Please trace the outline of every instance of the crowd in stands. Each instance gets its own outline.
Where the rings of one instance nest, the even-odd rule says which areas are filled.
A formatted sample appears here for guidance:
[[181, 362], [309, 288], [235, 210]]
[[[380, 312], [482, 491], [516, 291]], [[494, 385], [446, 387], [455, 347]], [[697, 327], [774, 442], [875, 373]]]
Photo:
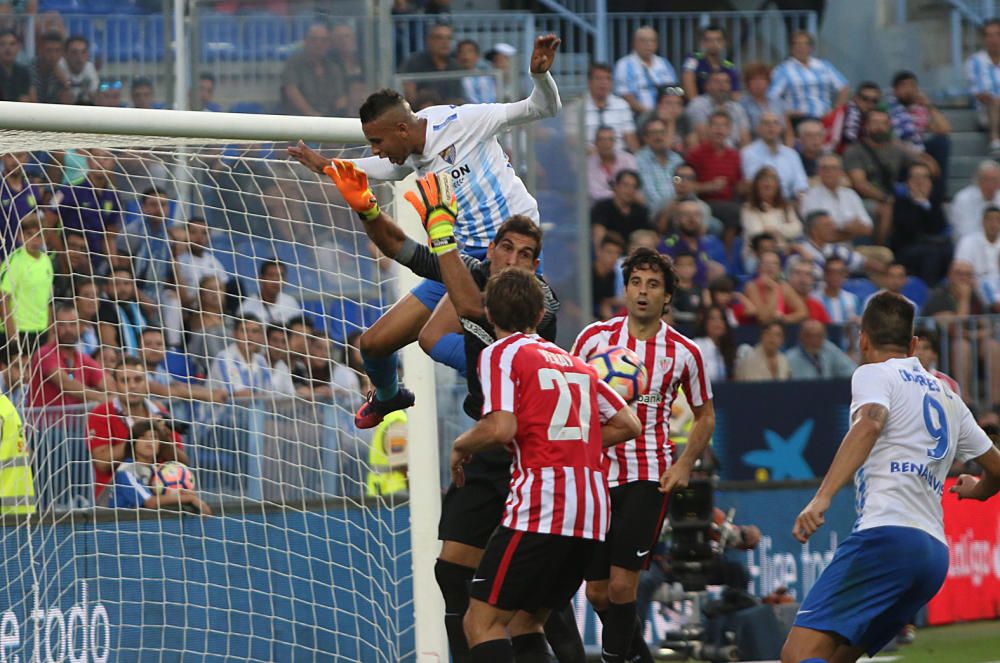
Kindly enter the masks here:
[[[946, 191], [951, 128], [944, 114], [929, 100], [912, 71], [896, 72], [886, 89], [871, 80], [852, 85], [832, 64], [813, 55], [813, 36], [802, 31], [791, 34], [788, 59], [773, 65], [752, 62], [739, 71], [726, 57], [726, 33], [711, 24], [701, 31], [700, 50], [687, 56], [678, 70], [656, 53], [663, 44], [654, 30], [645, 26], [633, 34], [633, 51], [615, 63], [592, 63], [582, 104], [584, 127], [574, 126], [574, 112], [567, 111], [567, 131], [585, 131], [589, 154], [586, 164], [593, 234], [593, 315], [602, 319], [621, 313], [623, 287], [615, 266], [635, 246], [652, 246], [673, 257], [679, 285], [665, 318], [701, 345], [713, 380], [809, 379], [850, 376], [857, 359], [856, 330], [866, 298], [882, 287], [908, 295], [932, 324], [928, 343], [947, 338], [949, 369], [970, 401], [987, 395], [1000, 403], [1000, 384], [993, 385], [1000, 353], [993, 327], [971, 327], [964, 316], [1000, 311], [1000, 166], [992, 159], [983, 160], [972, 183], [947, 202]], [[984, 50], [968, 60], [969, 85], [996, 151], [1000, 141], [1000, 22], [992, 21], [982, 27]], [[990, 379], [975, 382], [981, 367]]]

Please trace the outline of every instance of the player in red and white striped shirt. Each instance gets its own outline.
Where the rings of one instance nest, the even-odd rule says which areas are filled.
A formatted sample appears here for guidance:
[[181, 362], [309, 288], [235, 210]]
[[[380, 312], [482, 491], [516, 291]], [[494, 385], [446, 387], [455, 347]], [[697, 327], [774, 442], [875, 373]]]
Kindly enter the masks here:
[[[571, 352], [585, 361], [613, 346], [629, 347], [644, 361], [649, 378], [646, 392], [638, 396], [633, 406], [644, 428], [637, 438], [607, 450], [612, 519], [608, 535], [587, 571], [587, 595], [603, 623], [603, 660], [610, 663], [635, 659], [651, 661], [635, 606], [640, 571], [648, 567], [650, 554], [659, 536], [666, 510], [666, 497], [674, 487], [685, 487], [693, 464], [702, 454], [714, 430], [715, 419], [711, 389], [697, 345], [662, 321], [662, 314], [672, 297], [676, 282], [671, 259], [647, 248], [637, 248], [622, 264], [627, 315], [589, 325], [579, 335]], [[671, 406], [679, 388], [683, 388], [695, 416], [684, 453], [672, 464], [673, 450], [668, 431]]]
[[610, 508], [602, 448], [630, 439], [641, 431], [641, 423], [619, 395], [598, 378], [593, 368], [533, 333], [544, 312], [542, 291], [534, 274], [511, 268], [489, 279], [484, 307], [499, 339], [480, 353], [479, 372], [484, 399], [481, 421], [456, 440], [450, 461], [456, 486], [464, 484], [463, 465], [475, 452], [509, 444], [513, 453], [512, 474], [504, 519], [488, 542], [475, 576], [471, 579], [470, 604], [464, 622], [470, 662], [513, 662], [515, 649], [507, 630], [522, 654], [527, 646], [539, 654], [547, 652], [543, 627], [550, 611], [566, 604], [580, 585], [597, 541], [603, 541], [608, 527]]

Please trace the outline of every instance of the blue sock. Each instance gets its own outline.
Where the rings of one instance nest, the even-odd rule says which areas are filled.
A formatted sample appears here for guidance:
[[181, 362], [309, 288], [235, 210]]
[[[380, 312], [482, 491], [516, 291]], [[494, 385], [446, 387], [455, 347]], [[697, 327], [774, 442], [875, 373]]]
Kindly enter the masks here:
[[800, 663], [827, 663], [827, 659], [817, 658], [811, 658], [807, 659], [803, 659]]
[[429, 354], [437, 362], [446, 365], [455, 369], [463, 378], [466, 377], [466, 360], [463, 335], [456, 333], [450, 333], [443, 335], [434, 346]]
[[397, 355], [393, 353], [385, 357], [369, 357], [362, 353], [363, 363], [366, 373], [371, 381], [375, 391], [376, 399], [380, 401], [388, 401], [398, 393]]

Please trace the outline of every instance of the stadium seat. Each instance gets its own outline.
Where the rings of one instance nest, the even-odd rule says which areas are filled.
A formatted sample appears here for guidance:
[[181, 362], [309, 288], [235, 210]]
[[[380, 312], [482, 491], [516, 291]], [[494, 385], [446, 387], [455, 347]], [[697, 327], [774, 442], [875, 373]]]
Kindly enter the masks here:
[[241, 35], [241, 24], [239, 20], [231, 16], [217, 15], [207, 15], [202, 18], [199, 35], [199, 50], [201, 59], [205, 62], [228, 61], [240, 60], [243, 56], [243, 41]]
[[257, 102], [245, 101], [235, 103], [231, 106], [229, 112], [233, 113], [256, 114], [263, 114], [266, 112], [262, 104]]
[[105, 21], [104, 38], [106, 49], [102, 56], [109, 62], [130, 62], [144, 59], [144, 47], [142, 43], [143, 37], [138, 18], [126, 16], [108, 16]]
[[929, 292], [928, 286], [919, 277], [913, 276], [909, 276], [902, 290], [902, 294], [912, 300], [917, 307], [919, 311], [923, 306], [928, 296]]
[[727, 273], [735, 279], [746, 274], [742, 258], [742, 253], [744, 242], [743, 236], [738, 234], [734, 239], [730, 247], [725, 265]]
[[860, 302], [864, 302], [872, 295], [879, 291], [876, 285], [866, 278], [850, 278], [844, 284], [843, 289], [856, 295]]

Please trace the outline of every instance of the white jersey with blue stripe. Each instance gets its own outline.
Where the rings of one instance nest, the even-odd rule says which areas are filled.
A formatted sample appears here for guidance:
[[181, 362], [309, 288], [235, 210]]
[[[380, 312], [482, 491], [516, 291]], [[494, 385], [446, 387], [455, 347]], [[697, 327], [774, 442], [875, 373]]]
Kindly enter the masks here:
[[537, 203], [518, 176], [497, 139], [499, 133], [513, 126], [537, 119], [554, 116], [561, 105], [555, 83], [550, 74], [534, 76], [535, 88], [528, 99], [508, 104], [471, 104], [460, 106], [433, 106], [415, 113], [418, 117], [427, 121], [424, 150], [420, 155], [411, 155], [402, 166], [397, 166], [385, 159], [369, 157], [353, 161], [374, 180], [401, 180], [414, 171], [419, 177], [429, 173], [450, 173], [460, 212], [455, 227], [456, 238], [463, 249], [486, 249], [500, 224], [513, 215], [525, 215], [537, 223], [540, 219]]
[[[969, 57], [965, 64], [965, 74], [969, 87], [970, 94], [974, 96], [985, 93], [995, 96], [1000, 96], [1000, 65], [996, 64], [985, 50], [981, 50]], [[977, 106], [982, 104], [976, 99]]]
[[857, 518], [855, 531], [884, 526], [904, 526], [922, 530], [945, 543], [941, 500], [948, 471], [954, 460], [965, 461], [986, 453], [992, 446], [992, 442], [978, 425], [964, 402], [942, 381], [925, 370], [914, 356], [861, 366], [855, 372], [852, 379], [851, 419], [864, 404], [884, 405], [888, 412], [888, 419], [868, 458], [855, 475]]
[[776, 67], [772, 73], [772, 82], [768, 92], [768, 97], [784, 101], [790, 110], [811, 117], [822, 118], [830, 109], [833, 101], [841, 89], [848, 84], [846, 78], [828, 61], [810, 57], [806, 65], [791, 56]]

